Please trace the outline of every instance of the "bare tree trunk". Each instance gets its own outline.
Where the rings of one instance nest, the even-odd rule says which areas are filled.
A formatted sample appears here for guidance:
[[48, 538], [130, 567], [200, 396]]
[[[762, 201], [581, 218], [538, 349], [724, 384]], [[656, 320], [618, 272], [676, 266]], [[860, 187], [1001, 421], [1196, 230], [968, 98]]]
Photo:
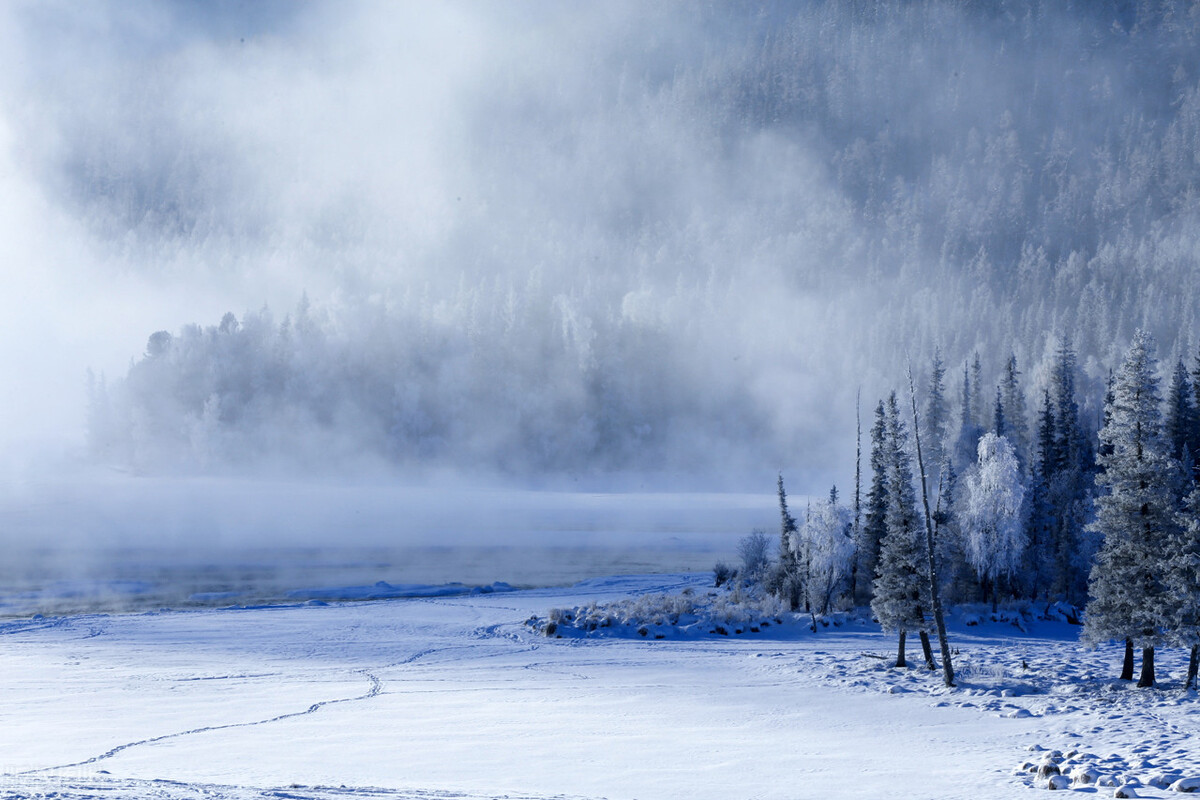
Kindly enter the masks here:
[[899, 632], [899, 643], [897, 659], [895, 666], [899, 668], [907, 667], [905, 652], [906, 630], [902, 629]]
[[928, 670], [934, 671], [938, 668], [933, 656], [930, 639], [927, 631], [922, 629], [919, 634], [924, 656]]
[[1127, 637], [1125, 640], [1125, 650], [1122, 671], [1119, 679], [1128, 681], [1133, 679], [1134, 661], [1134, 652], [1132, 639]]
[[1155, 686], [1154, 646], [1143, 648], [1142, 667], [1141, 672], [1137, 686], [1140, 688], [1151, 688]]
[[914, 438], [920, 474], [926, 533], [926, 545], [928, 560], [928, 575], [933, 608], [943, 662], [943, 674], [944, 686], [954, 687], [954, 674], [941, 601], [936, 567], [935, 538], [928, 499], [926, 475], [923, 463], [914, 383], [910, 364], [908, 365], [908, 377], [913, 418]]
[[1191, 649], [1187, 676], [1184, 689], [1188, 689], [1196, 684], [1198, 671], [1200, 671], [1200, 645], [1194, 645]]

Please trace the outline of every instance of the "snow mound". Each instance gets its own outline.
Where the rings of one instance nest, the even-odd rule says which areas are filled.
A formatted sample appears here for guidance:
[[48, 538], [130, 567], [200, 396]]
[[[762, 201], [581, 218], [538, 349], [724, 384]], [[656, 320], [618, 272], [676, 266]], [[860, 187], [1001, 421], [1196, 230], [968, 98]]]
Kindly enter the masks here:
[[[1072, 748], [1065, 753], [1059, 750], [1050, 750], [1038, 744], [1030, 745], [1026, 752], [1034, 754], [1038, 761], [1025, 761], [1014, 772], [1018, 775], [1025, 775], [1030, 785], [1043, 788], [1066, 788], [1094, 792], [1103, 787], [1114, 787], [1114, 797], [1137, 797], [1136, 788], [1147, 787], [1154, 789], [1186, 793], [1200, 790], [1200, 777], [1182, 777], [1186, 767], [1169, 766], [1169, 762], [1184, 751], [1176, 750], [1154, 754], [1148, 744], [1144, 743], [1127, 756], [1112, 753], [1104, 757]], [[1057, 787], [1050, 785], [1056, 778], [1067, 785]]]
[[1170, 784], [1169, 787], [1171, 791], [1183, 793], [1192, 793], [1200, 790], [1200, 777], [1189, 777], [1187, 778], [1182, 778]]
[[[811, 617], [790, 612], [783, 602], [751, 585], [698, 591], [690, 586], [677, 593], [648, 593], [609, 602], [594, 602], [569, 608], [553, 608], [544, 616], [532, 616], [525, 624], [537, 633], [556, 638], [603, 637], [659, 640], [682, 638], [779, 635], [787, 629], [808, 628], [814, 623]], [[816, 624], [822, 626], [845, 624], [841, 617], [830, 619], [816, 617]]]

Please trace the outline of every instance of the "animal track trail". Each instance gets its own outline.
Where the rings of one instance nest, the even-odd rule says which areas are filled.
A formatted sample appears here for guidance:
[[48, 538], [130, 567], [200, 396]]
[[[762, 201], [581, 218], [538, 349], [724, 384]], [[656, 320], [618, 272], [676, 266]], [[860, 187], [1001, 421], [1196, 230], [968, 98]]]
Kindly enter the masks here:
[[291, 712], [263, 719], [244, 722], [199, 727], [125, 743], [117, 746], [99, 755], [76, 762], [10, 773], [8, 775], [32, 775], [86, 766], [110, 759], [127, 750], [164, 741], [210, 732], [260, 726], [313, 714], [325, 707], [340, 704], [369, 700], [379, 695], [382, 690], [382, 681], [374, 674], [366, 670], [358, 670], [370, 683], [369, 689], [365, 693], [353, 696], [315, 702], [303, 711]]

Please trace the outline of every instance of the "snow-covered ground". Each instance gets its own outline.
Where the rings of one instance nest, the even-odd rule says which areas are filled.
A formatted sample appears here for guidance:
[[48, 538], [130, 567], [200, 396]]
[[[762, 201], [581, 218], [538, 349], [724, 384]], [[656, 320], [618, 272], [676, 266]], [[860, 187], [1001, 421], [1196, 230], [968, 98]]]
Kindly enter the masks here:
[[914, 636], [907, 671], [888, 668], [896, 643], [866, 622], [847, 616], [813, 634], [801, 618], [719, 634], [664, 620], [655, 637], [632, 626], [605, 635], [546, 637], [530, 619], [545, 619], [552, 609], [603, 608], [644, 594], [708, 593], [705, 575], [652, 575], [587, 581], [573, 587], [359, 602], [29, 619], [0, 624], [0, 797], [121, 798], [722, 798], [871, 797], [922, 798], [1012, 798], [1035, 790], [1030, 768], [1060, 750], [1059, 770], [1092, 777], [1074, 790], [1113, 796], [1112, 783], [1138, 781], [1138, 797], [1172, 796], [1162, 785], [1200, 774], [1196, 696], [1179, 691], [1183, 654], [1160, 653], [1161, 691], [1138, 691], [1113, 680], [1120, 655], [1114, 647], [1088, 652], [1075, 642], [1075, 626], [1023, 617], [958, 616], [951, 627], [962, 685], [950, 693], [921, 664]]

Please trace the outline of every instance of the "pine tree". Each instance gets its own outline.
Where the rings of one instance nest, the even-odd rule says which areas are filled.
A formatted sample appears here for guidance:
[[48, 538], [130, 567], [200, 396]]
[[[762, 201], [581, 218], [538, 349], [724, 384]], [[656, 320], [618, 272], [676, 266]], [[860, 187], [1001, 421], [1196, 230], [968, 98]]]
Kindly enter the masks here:
[[1053, 593], [1074, 601], [1085, 594], [1081, 547], [1090, 510], [1094, 455], [1089, 438], [1082, 428], [1075, 391], [1076, 358], [1070, 343], [1062, 343], [1057, 352], [1051, 378], [1050, 396], [1053, 412], [1053, 441], [1048, 443], [1050, 454], [1045, 460], [1048, 503], [1052, 519]]
[[922, 423], [924, 434], [922, 438], [928, 461], [934, 468], [934, 472], [929, 476], [932, 482], [937, 483], [939, 470], [944, 460], [944, 452], [949, 420], [949, 409], [945, 394], [945, 367], [942, 359], [940, 347], [935, 352], [931, 362], [930, 372]]
[[955, 469], [961, 472], [974, 463], [976, 450], [978, 441], [983, 432], [981, 426], [977, 423], [974, 411], [981, 388], [972, 382], [970, 369], [964, 364], [960, 402], [960, 415], [958, 435], [955, 440], [953, 457]]
[[860, 530], [861, 538], [857, 544], [859, 585], [855, 591], [857, 601], [870, 602], [873, 581], [876, 576], [881, 543], [886, 531], [886, 519], [888, 500], [888, 480], [887, 475], [888, 461], [886, 449], [887, 427], [884, 403], [880, 400], [875, 411], [875, 421], [871, 431], [871, 445], [870, 464], [872, 471], [872, 481], [867, 497], [865, 520]]
[[886, 530], [881, 544], [871, 607], [883, 630], [900, 634], [896, 667], [906, 666], [905, 643], [907, 632], [912, 629], [919, 630], [924, 627], [922, 551], [919, 535], [919, 520], [916, 508], [911, 461], [907, 451], [907, 434], [900, 418], [895, 392], [888, 399], [886, 418], [885, 467], [887, 491], [886, 514]]
[[1143, 648], [1143, 667], [1138, 686], [1154, 686], [1154, 647], [1162, 642], [1164, 630], [1171, 626], [1173, 614], [1168, 568], [1163, 559], [1172, 542], [1181, 538], [1171, 481], [1175, 468], [1162, 433], [1161, 399], [1151, 336], [1140, 330], [1135, 336], [1125, 361], [1114, 380], [1112, 405], [1107, 409], [1108, 422], [1100, 433], [1101, 443], [1111, 449], [1103, 458], [1104, 471], [1095, 478], [1104, 492], [1098, 496], [1094, 529], [1104, 540], [1089, 580], [1090, 597], [1083, 636], [1092, 643], [1122, 638]]
[[970, 410], [972, 423], [980, 432], [980, 436], [987, 426], [987, 421], [985, 412], [986, 400], [983, 393], [982, 368], [980, 354], [976, 351], [973, 355], [973, 359], [971, 367], [971, 379], [972, 389]]
[[1169, 638], [1172, 644], [1189, 648], [1190, 653], [1188, 670], [1185, 681], [1185, 688], [1190, 688], [1196, 683], [1197, 673], [1200, 668], [1200, 489], [1192, 489], [1186, 501], [1186, 524], [1177, 527], [1177, 539], [1171, 548], [1168, 576], [1173, 614]]
[[1176, 363], [1167, 392], [1166, 409], [1164, 420], [1164, 434], [1172, 457], [1182, 460], [1185, 452], [1195, 454], [1194, 438], [1197, 425], [1197, 413], [1191, 383], [1184, 365], [1181, 360]]
[[1000, 386], [996, 390], [993, 414], [993, 424], [991, 430], [997, 437], [1006, 437], [1006, 422]]
[[1051, 507], [1050, 484], [1054, 474], [1055, 442], [1053, 409], [1048, 391], [1044, 395], [1038, 418], [1036, 459], [1031, 473], [1027, 513], [1025, 519], [1029, 571], [1025, 577], [1028, 595], [1032, 597], [1046, 597], [1050, 592], [1052, 565], [1055, 560], [1053, 511]]
[[1005, 421], [1005, 431], [996, 435], [1003, 435], [1010, 441], [1023, 471], [1028, 471], [1030, 463], [1030, 446], [1025, 401], [1019, 380], [1021, 374], [1017, 367], [1016, 354], [1010, 354], [1004, 368], [1000, 384], [1002, 405]]
[[770, 585], [776, 594], [788, 602], [791, 610], [796, 610], [799, 606], [801, 591], [798, 559], [795, 550], [798, 527], [795, 518], [790, 514], [781, 472], [777, 480], [777, 492], [781, 518], [779, 553], [774, 575], [771, 578]]

